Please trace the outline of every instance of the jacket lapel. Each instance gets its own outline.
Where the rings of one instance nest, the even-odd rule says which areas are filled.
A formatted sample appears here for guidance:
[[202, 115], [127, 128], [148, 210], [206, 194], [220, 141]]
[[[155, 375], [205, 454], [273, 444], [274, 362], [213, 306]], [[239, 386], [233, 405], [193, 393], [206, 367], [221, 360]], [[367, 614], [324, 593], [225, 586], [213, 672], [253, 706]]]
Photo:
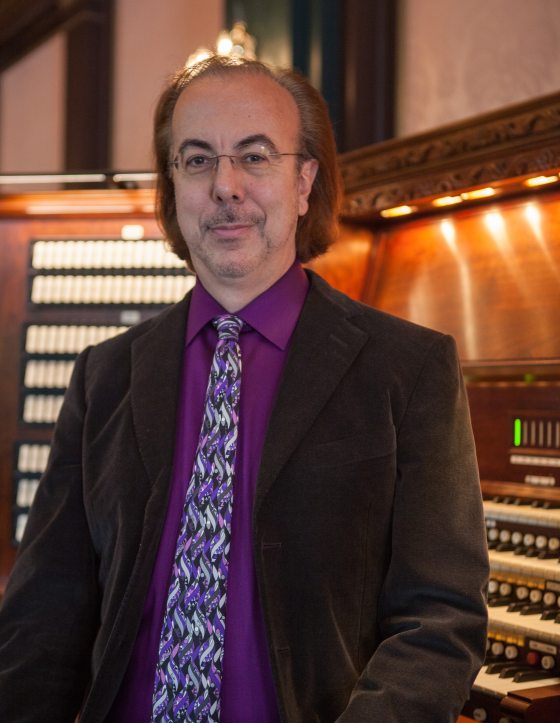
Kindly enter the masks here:
[[133, 342], [131, 352], [131, 403], [134, 429], [140, 456], [153, 486], [158, 479], [168, 480], [172, 470], [175, 436], [175, 423], [182, 369], [185, 327], [191, 295], [169, 309], [158, 321], [154, 327]]
[[255, 514], [274, 480], [342, 379], [367, 340], [368, 336], [348, 319], [356, 314], [356, 307], [348, 304], [346, 299], [333, 290], [319, 277], [311, 273], [311, 286], [295, 331], [279, 392], [271, 417], [264, 444], [255, 501]]
[[[126, 590], [122, 598], [102, 660], [81, 717], [84, 722], [101, 720], [108, 712], [120, 685], [134, 642], [148, 587], [165, 517], [173, 463], [176, 412], [182, 369], [185, 328], [190, 299], [189, 294], [185, 299], [167, 310], [157, 318], [153, 326], [134, 340], [131, 347], [131, 378], [130, 389], [133, 426], [139, 456], [151, 483], [151, 488], [143, 514], [141, 540], [122, 553], [133, 556], [134, 562]], [[130, 450], [132, 466], [134, 451]]]

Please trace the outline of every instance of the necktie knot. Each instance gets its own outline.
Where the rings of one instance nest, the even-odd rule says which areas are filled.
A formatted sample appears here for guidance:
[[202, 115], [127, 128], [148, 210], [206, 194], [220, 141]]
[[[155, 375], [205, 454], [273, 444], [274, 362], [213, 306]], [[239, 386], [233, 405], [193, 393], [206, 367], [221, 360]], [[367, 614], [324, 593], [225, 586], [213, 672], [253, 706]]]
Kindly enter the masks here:
[[228, 314], [229, 315], [224, 315], [214, 318], [212, 322], [218, 332], [218, 338], [220, 339], [238, 341], [240, 332], [244, 322], [238, 317], [234, 315]]

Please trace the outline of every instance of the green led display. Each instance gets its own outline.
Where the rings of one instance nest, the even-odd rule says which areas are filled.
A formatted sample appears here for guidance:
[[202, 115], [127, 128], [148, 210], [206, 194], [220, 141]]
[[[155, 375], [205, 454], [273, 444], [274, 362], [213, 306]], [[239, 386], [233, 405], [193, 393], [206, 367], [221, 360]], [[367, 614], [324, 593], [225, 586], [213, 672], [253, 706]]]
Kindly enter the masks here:
[[521, 419], [517, 418], [514, 421], [514, 446], [519, 447], [521, 444], [521, 432], [522, 428]]

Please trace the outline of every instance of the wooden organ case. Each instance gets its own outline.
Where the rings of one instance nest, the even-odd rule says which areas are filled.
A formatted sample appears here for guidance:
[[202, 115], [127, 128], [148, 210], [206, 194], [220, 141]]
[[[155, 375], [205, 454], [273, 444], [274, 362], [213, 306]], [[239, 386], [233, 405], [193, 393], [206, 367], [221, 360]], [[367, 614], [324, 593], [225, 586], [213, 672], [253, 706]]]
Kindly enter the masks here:
[[346, 154], [342, 157], [345, 197], [341, 242], [326, 256], [315, 263], [316, 269], [345, 291], [371, 305], [453, 335], [457, 340], [466, 382], [478, 454], [492, 571], [488, 589], [489, 631], [487, 659], [462, 714], [465, 718], [494, 723], [543, 723], [560, 720], [560, 176], [560, 95], [554, 95], [404, 140], [395, 140]]

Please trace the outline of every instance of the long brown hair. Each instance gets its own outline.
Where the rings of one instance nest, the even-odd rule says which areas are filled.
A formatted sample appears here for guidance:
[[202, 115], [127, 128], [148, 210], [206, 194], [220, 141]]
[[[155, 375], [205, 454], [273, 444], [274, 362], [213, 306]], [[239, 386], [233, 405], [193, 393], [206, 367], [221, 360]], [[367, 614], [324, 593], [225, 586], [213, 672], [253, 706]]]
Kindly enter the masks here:
[[305, 215], [299, 217], [296, 235], [296, 252], [299, 260], [305, 262], [325, 252], [335, 239], [337, 231], [337, 220], [341, 195], [341, 185], [337, 161], [335, 140], [325, 101], [320, 94], [303, 76], [292, 70], [275, 69], [260, 62], [214, 55], [192, 66], [179, 69], [170, 80], [159, 99], [154, 116], [154, 146], [157, 175], [156, 198], [156, 215], [172, 250], [191, 266], [191, 261], [188, 249], [179, 227], [176, 212], [174, 186], [170, 170], [171, 122], [176, 103], [183, 90], [196, 79], [206, 76], [222, 76], [229, 73], [262, 74], [274, 80], [292, 95], [299, 111], [300, 127], [300, 151], [304, 157], [317, 159], [318, 169], [309, 199], [309, 209]]

